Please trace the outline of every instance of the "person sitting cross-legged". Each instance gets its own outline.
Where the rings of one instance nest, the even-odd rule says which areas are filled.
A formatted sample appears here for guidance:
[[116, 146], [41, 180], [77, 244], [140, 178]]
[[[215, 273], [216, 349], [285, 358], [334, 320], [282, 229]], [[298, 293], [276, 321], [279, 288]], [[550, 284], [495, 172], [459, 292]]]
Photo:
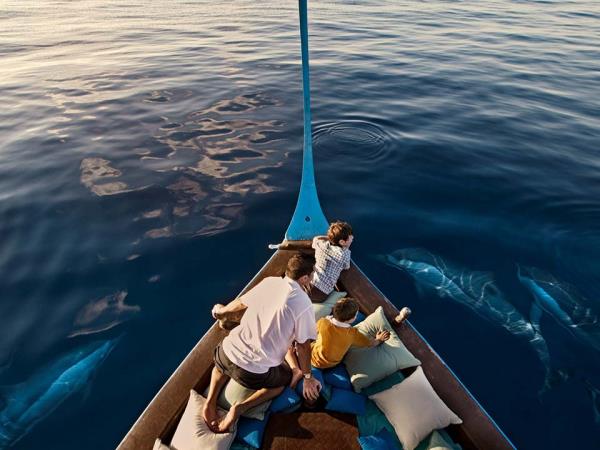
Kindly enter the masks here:
[[[317, 337], [315, 319], [311, 301], [304, 290], [310, 282], [314, 264], [314, 257], [296, 253], [288, 262], [285, 277], [267, 277], [249, 291], [226, 306], [216, 305], [212, 314], [221, 316], [245, 310], [240, 323], [215, 349], [214, 358], [215, 366], [212, 371], [207, 400], [202, 413], [203, 418], [213, 432], [228, 432], [242, 413], [279, 395], [287, 385], [294, 383], [304, 374], [303, 396], [308, 400], [317, 400], [321, 387], [320, 381], [311, 376], [311, 342]], [[227, 414], [220, 419], [217, 414], [217, 399], [225, 384], [231, 378], [245, 387], [257, 391], [245, 400], [232, 406]], [[285, 360], [286, 356], [294, 341], [298, 352], [298, 367], [291, 368]]]

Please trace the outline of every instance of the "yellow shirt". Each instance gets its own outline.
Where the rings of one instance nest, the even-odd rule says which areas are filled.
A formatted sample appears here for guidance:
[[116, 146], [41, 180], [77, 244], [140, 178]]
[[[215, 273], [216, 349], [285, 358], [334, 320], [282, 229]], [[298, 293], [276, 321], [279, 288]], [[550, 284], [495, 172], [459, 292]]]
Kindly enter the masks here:
[[366, 347], [370, 346], [370, 338], [362, 334], [356, 329], [352, 327], [343, 327], [335, 325], [327, 318], [320, 318], [317, 323], [317, 328], [318, 334], [317, 339], [312, 345], [311, 362], [313, 367], [320, 368], [330, 368], [340, 363], [348, 350], [352, 345], [360, 347]]

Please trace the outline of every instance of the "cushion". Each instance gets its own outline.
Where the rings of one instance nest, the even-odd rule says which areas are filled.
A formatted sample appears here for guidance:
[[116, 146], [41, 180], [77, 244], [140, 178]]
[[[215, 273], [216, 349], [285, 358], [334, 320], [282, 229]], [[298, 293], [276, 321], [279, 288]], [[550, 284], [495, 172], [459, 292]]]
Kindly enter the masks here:
[[426, 377], [421, 367], [420, 367], [401, 383], [389, 389], [370, 396], [382, 411], [393, 426], [405, 450], [414, 450], [422, 439], [434, 430], [444, 428], [452, 424], [461, 424], [462, 420], [444, 404], [432, 387]]
[[315, 315], [315, 320], [318, 321], [319, 319], [331, 314], [332, 309], [336, 302], [347, 295], [347, 293], [342, 291], [333, 291], [324, 302], [320, 303], [313, 303], [313, 308]]
[[[232, 405], [236, 403], [240, 403], [246, 399], [256, 391], [245, 387], [241, 385], [231, 378], [225, 386], [218, 398], [218, 406], [228, 411]], [[264, 419], [265, 413], [269, 408], [271, 401], [267, 401], [258, 405], [257, 406], [246, 411], [243, 416], [260, 420]], [[208, 389], [204, 393], [206, 397], [208, 393]]]
[[443, 430], [438, 431], [434, 431], [422, 441], [419, 445], [416, 450], [461, 450], [461, 445], [454, 443], [448, 434]]
[[374, 435], [365, 436], [361, 436], [357, 439], [362, 450], [395, 450], [399, 449], [395, 441], [395, 436], [387, 430], [383, 429], [378, 433]]
[[354, 325], [356, 325], [361, 322], [365, 320], [366, 316], [361, 312], [359, 311], [357, 314], [355, 321], [351, 324]]
[[325, 383], [337, 388], [351, 390], [352, 386], [349, 375], [347, 371], [343, 365], [339, 365], [331, 369], [324, 370], [323, 373]]
[[163, 442], [159, 439], [156, 439], [153, 448], [153, 450], [171, 450], [170, 447], [162, 443]]
[[365, 395], [369, 396], [390, 388], [404, 380], [404, 377], [401, 372], [394, 372], [394, 373], [379, 381], [374, 383], [368, 387], [363, 389], [361, 392]]
[[401, 449], [401, 444], [396, 435], [395, 429], [385, 416], [372, 400], [367, 400], [365, 415], [356, 415], [359, 432], [361, 436], [375, 435], [385, 428], [393, 437], [393, 441], [395, 442], [396, 448]]
[[269, 416], [268, 412], [263, 420], [253, 419], [241, 416], [237, 424], [237, 439], [243, 443], [255, 448], [259, 448], [262, 446], [262, 442]]
[[364, 414], [366, 409], [366, 402], [367, 398], [363, 395], [349, 390], [337, 388], [333, 387], [331, 391], [330, 399], [326, 405], [327, 410], [360, 415]]
[[413, 356], [404, 345], [385, 317], [382, 306], [380, 306], [362, 322], [354, 327], [364, 334], [374, 338], [377, 332], [382, 329], [390, 330], [390, 339], [375, 347], [363, 348], [351, 348], [344, 358], [345, 365], [351, 377], [351, 381], [355, 391], [359, 392], [370, 385], [401, 369], [420, 365], [420, 361]]
[[[173, 450], [226, 450], [230, 448], [235, 436], [235, 431], [227, 433], [215, 433], [211, 431], [201, 417], [203, 406], [207, 400], [191, 389], [189, 399], [185, 410], [172, 439], [169, 447]], [[224, 410], [219, 409], [217, 414], [222, 415], [226, 414]]]
[[270, 411], [274, 413], [279, 412], [290, 412], [295, 406], [300, 404], [301, 399], [297, 393], [291, 388], [288, 385], [281, 394], [274, 399], [271, 403], [270, 407]]

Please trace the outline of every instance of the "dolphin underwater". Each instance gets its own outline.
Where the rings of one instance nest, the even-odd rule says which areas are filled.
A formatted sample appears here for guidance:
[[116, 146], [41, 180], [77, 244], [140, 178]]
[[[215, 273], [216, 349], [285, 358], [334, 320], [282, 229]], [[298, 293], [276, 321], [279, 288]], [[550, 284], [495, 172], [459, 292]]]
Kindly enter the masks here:
[[533, 325], [539, 330], [541, 315], [545, 311], [561, 326], [578, 340], [600, 351], [600, 318], [589, 305], [589, 301], [576, 293], [572, 287], [559, 281], [552, 275], [539, 269], [532, 267], [518, 266], [517, 275], [522, 284], [531, 292], [534, 302], [531, 307], [530, 318]]
[[75, 319], [74, 324], [75, 329], [68, 335], [71, 337], [96, 333], [108, 330], [135, 316], [141, 309], [139, 305], [129, 305], [124, 303], [128, 293], [126, 290], [122, 290], [93, 301], [88, 302], [78, 313]]
[[501, 326], [512, 334], [528, 341], [542, 364], [545, 372], [544, 386], [541, 390], [540, 394], [550, 387], [553, 374], [550, 363], [550, 357], [547, 343], [539, 331], [511, 304], [506, 300], [494, 281], [492, 273], [488, 272], [467, 271], [450, 265], [440, 257], [420, 248], [409, 248], [395, 251], [390, 254], [381, 256], [378, 259], [393, 267], [404, 270], [415, 280], [418, 288], [428, 288], [434, 291], [441, 297], [448, 297], [468, 307], [485, 320]]
[[50, 414], [71, 395], [85, 387], [90, 381], [95, 370], [106, 358], [114, 347], [118, 339], [108, 341], [91, 343], [64, 355], [34, 374], [25, 382], [11, 386], [0, 387], [0, 449], [9, 448], [29, 432], [31, 428]]

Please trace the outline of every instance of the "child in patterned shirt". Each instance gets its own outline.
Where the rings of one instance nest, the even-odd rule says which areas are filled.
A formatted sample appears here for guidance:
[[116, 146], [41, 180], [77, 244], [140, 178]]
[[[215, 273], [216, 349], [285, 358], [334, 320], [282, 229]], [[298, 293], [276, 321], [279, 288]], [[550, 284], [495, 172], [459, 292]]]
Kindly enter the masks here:
[[331, 223], [326, 236], [316, 236], [312, 242], [312, 247], [315, 251], [315, 256], [316, 262], [310, 288], [308, 291], [309, 296], [313, 302], [320, 303], [324, 301], [334, 289], [342, 270], [350, 269], [351, 252], [349, 248], [353, 241], [353, 234], [352, 227], [346, 222], [337, 221]]

